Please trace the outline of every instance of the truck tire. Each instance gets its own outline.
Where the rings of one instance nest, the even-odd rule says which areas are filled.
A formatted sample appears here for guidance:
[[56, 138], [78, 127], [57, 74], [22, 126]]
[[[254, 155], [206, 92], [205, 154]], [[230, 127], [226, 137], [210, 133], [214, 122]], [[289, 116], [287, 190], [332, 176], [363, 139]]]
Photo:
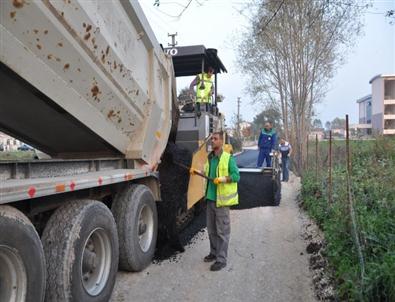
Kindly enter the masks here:
[[116, 226], [111, 211], [101, 202], [90, 200], [78, 200], [66, 204], [57, 209], [50, 218], [43, 232], [42, 239], [47, 262], [47, 280], [46, 301], [72, 301], [99, 302], [109, 301], [115, 282], [118, 263], [118, 240]]
[[32, 302], [40, 302], [44, 300], [46, 276], [44, 251], [41, 243], [40, 238], [32, 224], [26, 216], [15, 208], [8, 206], [0, 206], [0, 301], [11, 302], [17, 302], [21, 301]]
[[120, 244], [119, 259], [119, 268], [126, 271], [132, 271], [136, 272], [141, 271], [151, 263], [155, 251], [158, 229], [158, 219], [156, 206], [153, 194], [147, 186], [139, 184], [134, 184], [126, 188], [115, 197], [112, 207], [112, 211], [116, 221], [118, 230]]

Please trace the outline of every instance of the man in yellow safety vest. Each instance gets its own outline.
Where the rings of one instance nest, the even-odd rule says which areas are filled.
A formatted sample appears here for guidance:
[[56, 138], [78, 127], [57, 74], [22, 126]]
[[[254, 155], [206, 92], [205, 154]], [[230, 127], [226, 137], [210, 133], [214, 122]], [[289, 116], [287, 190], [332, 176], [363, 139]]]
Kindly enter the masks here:
[[214, 70], [212, 67], [208, 67], [206, 72], [197, 75], [193, 81], [191, 82], [190, 86], [191, 96], [195, 85], [196, 87], [196, 111], [199, 118], [201, 114], [200, 108], [202, 102], [205, 106], [206, 111], [208, 111], [211, 98], [214, 91]]
[[[230, 236], [230, 206], [238, 204], [238, 192], [237, 183], [240, 178], [239, 170], [232, 155], [223, 150], [223, 132], [214, 132], [211, 138], [213, 151], [209, 155], [205, 167], [204, 174], [209, 178], [206, 189], [207, 213], [207, 226], [210, 244], [210, 253], [204, 258], [204, 262], [210, 262], [215, 261], [210, 268], [211, 271], [218, 271], [225, 267], [227, 262], [227, 254]], [[191, 168], [191, 175], [198, 171], [195, 169]]]

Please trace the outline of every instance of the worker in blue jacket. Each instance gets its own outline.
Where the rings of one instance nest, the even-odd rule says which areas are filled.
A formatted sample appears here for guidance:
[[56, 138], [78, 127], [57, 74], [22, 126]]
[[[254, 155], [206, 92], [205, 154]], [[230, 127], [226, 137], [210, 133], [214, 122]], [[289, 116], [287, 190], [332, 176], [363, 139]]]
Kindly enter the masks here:
[[276, 149], [276, 142], [277, 138], [276, 135], [275, 130], [272, 129], [272, 125], [270, 122], [266, 122], [263, 129], [261, 131], [258, 142], [259, 152], [259, 154], [257, 162], [257, 167], [260, 168], [263, 164], [263, 163], [266, 159], [266, 165], [267, 167], [271, 167], [271, 158], [270, 153], [274, 150]]

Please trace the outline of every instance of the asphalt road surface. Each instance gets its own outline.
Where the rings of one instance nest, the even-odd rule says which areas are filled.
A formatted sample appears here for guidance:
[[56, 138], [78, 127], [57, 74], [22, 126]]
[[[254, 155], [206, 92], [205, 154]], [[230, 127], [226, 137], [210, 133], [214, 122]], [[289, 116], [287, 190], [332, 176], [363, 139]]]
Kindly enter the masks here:
[[[305, 244], [301, 238], [302, 218], [295, 200], [300, 186], [298, 178], [291, 176], [290, 181], [282, 186], [282, 201], [279, 207], [265, 207], [231, 211], [231, 237], [227, 267], [220, 272], [211, 272], [208, 264], [202, 261], [204, 256], [208, 254], [209, 244], [206, 230], [197, 234], [184, 253], [178, 255], [174, 258], [150, 265], [146, 270], [140, 273], [132, 273], [118, 272], [115, 288], [111, 302], [140, 301], [231, 301], [258, 301], [262, 302], [291, 301], [307, 302], [316, 300], [313, 293], [311, 275], [308, 266], [308, 260], [305, 251]], [[247, 152], [246, 157], [252, 156], [251, 152]]]
[[245, 168], [255, 168], [257, 163], [257, 160], [259, 152], [257, 149], [246, 149], [248, 150], [244, 150], [244, 152], [239, 155], [236, 156], [237, 165], [240, 167]]

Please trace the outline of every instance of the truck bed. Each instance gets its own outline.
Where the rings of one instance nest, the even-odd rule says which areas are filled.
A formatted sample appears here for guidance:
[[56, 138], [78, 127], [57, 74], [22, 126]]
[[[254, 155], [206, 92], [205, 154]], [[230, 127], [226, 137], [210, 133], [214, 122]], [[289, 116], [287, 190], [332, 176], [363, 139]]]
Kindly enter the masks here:
[[157, 163], [166, 145], [171, 125], [171, 108], [174, 70], [171, 61], [160, 47], [137, 1], [120, 0], [116, 1], [84, 0], [54, 1], [0, 1], [0, 34], [2, 41], [0, 49], [0, 92], [0, 129], [57, 158], [96, 158], [104, 156], [118, 156], [141, 160], [152, 167]]

